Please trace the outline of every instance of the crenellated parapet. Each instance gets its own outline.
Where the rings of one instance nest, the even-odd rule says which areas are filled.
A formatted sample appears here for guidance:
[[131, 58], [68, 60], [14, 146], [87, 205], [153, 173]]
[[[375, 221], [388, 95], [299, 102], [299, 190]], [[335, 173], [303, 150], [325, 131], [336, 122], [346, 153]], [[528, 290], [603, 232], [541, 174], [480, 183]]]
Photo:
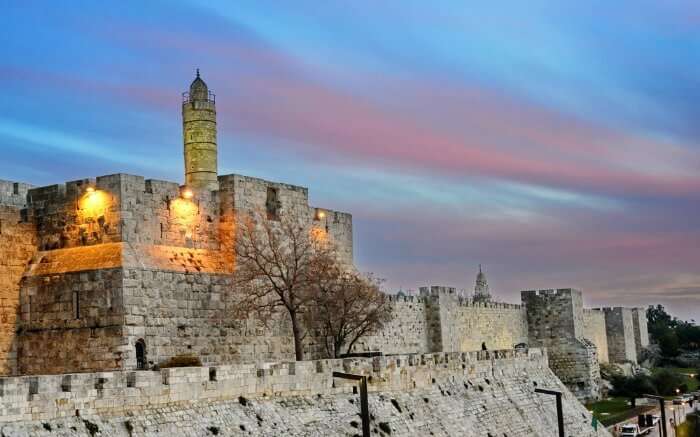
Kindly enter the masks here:
[[180, 401], [207, 402], [245, 397], [290, 396], [310, 393], [331, 394], [352, 391], [352, 384], [333, 378], [333, 371], [368, 376], [370, 392], [404, 391], [432, 387], [437, 379], [442, 381], [459, 374], [469, 379], [494, 378], [494, 371], [498, 369], [497, 379], [509, 375], [515, 377], [529, 367], [547, 369], [547, 354], [537, 349], [524, 350], [480, 351], [464, 353], [411, 354], [386, 357], [337, 359], [310, 361], [223, 365], [203, 367], [168, 368], [157, 371], [121, 371], [0, 378], [0, 416], [3, 422], [51, 419], [79, 414], [84, 417], [102, 414], [121, 414], [136, 408], [161, 408]]

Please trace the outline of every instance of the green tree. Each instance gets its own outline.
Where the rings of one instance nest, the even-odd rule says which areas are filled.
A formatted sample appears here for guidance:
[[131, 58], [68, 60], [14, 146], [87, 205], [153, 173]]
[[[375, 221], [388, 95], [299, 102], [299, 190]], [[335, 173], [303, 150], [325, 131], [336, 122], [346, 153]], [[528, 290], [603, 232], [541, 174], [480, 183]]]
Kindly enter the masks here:
[[680, 347], [691, 350], [696, 350], [700, 348], [700, 326], [695, 325], [694, 323], [682, 321], [678, 323], [675, 330], [677, 335]]
[[612, 394], [615, 396], [625, 397], [630, 399], [631, 408], [636, 408], [636, 398], [642, 397], [646, 394], [656, 394], [657, 390], [651, 378], [646, 375], [639, 374], [631, 377], [629, 377], [622, 375], [614, 375], [611, 381], [613, 387]]
[[675, 329], [677, 322], [672, 316], [668, 314], [662, 305], [658, 305], [655, 307], [650, 305], [646, 312], [648, 328], [652, 340], [658, 343], [662, 334], [669, 329]]
[[679, 339], [675, 331], [667, 328], [660, 333], [657, 341], [661, 350], [662, 355], [666, 357], [675, 357], [679, 355], [680, 351]]
[[655, 387], [658, 394], [664, 396], [676, 395], [676, 389], [680, 388], [684, 383], [684, 379], [677, 373], [667, 369], [660, 369], [652, 375], [651, 379]]

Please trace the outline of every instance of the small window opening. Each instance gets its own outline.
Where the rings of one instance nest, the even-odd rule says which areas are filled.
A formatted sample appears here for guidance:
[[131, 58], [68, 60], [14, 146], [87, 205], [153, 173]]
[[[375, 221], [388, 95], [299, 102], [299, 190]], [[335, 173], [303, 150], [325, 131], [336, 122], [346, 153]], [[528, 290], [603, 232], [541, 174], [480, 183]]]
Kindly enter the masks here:
[[279, 210], [281, 205], [278, 199], [278, 189], [271, 187], [267, 187], [267, 198], [266, 202], [267, 218], [270, 220], [279, 220]]
[[19, 195], [19, 184], [17, 183], [13, 183], [13, 194], [15, 195]]
[[137, 369], [142, 370], [146, 369], [146, 347], [144, 339], [140, 339], [135, 343], [135, 348], [137, 365]]

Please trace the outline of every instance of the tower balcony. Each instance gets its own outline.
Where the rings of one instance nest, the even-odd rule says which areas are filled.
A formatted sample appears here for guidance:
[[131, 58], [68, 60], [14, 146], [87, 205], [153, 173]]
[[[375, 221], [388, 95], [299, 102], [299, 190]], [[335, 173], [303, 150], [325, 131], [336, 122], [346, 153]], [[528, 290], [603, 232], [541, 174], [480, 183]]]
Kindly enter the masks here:
[[208, 95], [206, 99], [192, 97], [190, 93], [191, 92], [183, 92], [182, 95], [182, 102], [183, 104], [192, 102], [193, 101], [204, 101], [212, 103], [216, 104], [215, 103], [215, 95], [212, 91], [208, 91]]

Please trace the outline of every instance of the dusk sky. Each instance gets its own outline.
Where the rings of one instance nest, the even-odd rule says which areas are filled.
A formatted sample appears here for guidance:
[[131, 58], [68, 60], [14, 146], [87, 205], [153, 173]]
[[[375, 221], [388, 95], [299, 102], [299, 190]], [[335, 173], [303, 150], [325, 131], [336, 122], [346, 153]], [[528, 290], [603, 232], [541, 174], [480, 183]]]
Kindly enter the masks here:
[[679, 317], [700, 319], [700, 3], [696, 1], [526, 1], [500, 2], [350, 1], [265, 1], [205, 2], [2, 2], [0, 77], [3, 88], [0, 104], [0, 178], [43, 185], [118, 172], [183, 182], [180, 100], [198, 68], [218, 100], [219, 174], [239, 173], [308, 187], [312, 204], [353, 213], [356, 261], [361, 269], [385, 278], [390, 291], [434, 284], [473, 290], [478, 264], [483, 263], [495, 298], [518, 303], [520, 289], [573, 287], [582, 289], [587, 306], [663, 304]]

